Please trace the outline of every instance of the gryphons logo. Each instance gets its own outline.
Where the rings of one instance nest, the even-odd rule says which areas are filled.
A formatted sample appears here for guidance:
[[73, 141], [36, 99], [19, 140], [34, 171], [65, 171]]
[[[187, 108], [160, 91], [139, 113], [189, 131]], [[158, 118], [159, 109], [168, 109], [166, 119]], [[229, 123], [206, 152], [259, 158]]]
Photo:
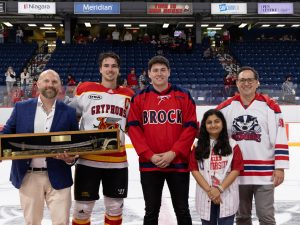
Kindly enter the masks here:
[[237, 141], [246, 140], [252, 140], [257, 142], [261, 142], [261, 127], [258, 123], [258, 122], [257, 118], [249, 115], [243, 115], [234, 119], [232, 129], [232, 138]]
[[109, 118], [111, 117], [106, 118], [102, 117], [98, 117], [97, 119], [99, 122], [99, 124], [98, 125], [94, 125], [94, 128], [103, 129], [110, 129], [119, 128], [120, 125], [119, 125], [118, 121], [122, 120], [118, 118]]

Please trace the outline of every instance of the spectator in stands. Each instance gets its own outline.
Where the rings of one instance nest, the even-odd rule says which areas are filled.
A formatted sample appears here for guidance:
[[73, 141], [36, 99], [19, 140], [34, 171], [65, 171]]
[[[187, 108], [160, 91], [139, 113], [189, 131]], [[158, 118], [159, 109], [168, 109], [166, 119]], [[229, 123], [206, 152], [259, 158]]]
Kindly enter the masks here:
[[149, 83], [149, 79], [147, 73], [147, 71], [146, 70], [142, 70], [142, 72], [138, 79], [139, 89], [139, 90], [143, 90]]
[[48, 54], [49, 48], [48, 43], [49, 42], [45, 39], [42, 45], [42, 48], [43, 54]]
[[6, 78], [6, 81], [7, 93], [9, 97], [11, 94], [12, 88], [14, 84], [16, 81], [16, 74], [13, 69], [13, 67], [9, 66], [5, 74]]
[[86, 38], [81, 32], [78, 37], [76, 39], [76, 43], [79, 44], [85, 44], [86, 42]]
[[252, 67], [241, 67], [237, 75], [237, 86], [240, 93], [220, 104], [217, 109], [222, 111], [226, 119], [228, 132], [229, 136], [236, 140], [242, 152], [244, 161], [244, 171], [241, 172], [239, 190], [240, 202], [238, 211], [236, 217], [236, 225], [252, 225], [252, 210], [253, 196], [255, 201], [256, 214], [261, 225], [275, 225], [274, 208], [274, 189], [282, 183], [284, 179], [284, 170], [289, 167], [289, 154], [285, 127], [282, 113], [278, 104], [273, 100], [266, 96], [256, 92], [259, 85], [259, 75]]
[[203, 48], [206, 49], [211, 47], [211, 39], [210, 38], [206, 33], [203, 38], [201, 43], [202, 43]]
[[38, 97], [39, 93], [37, 84], [37, 80], [35, 77], [33, 80], [31, 91], [31, 97], [33, 98]]
[[188, 36], [186, 43], [186, 52], [188, 53], [192, 53], [193, 48], [193, 44], [192, 37]]
[[183, 90], [179, 87], [168, 83], [170, 72], [169, 60], [162, 56], [155, 56], [148, 62], [148, 70], [149, 76], [152, 82], [146, 89], [138, 94], [132, 99], [128, 118], [128, 134], [139, 157], [141, 182], [145, 201], [145, 208], [144, 225], [157, 225], [159, 213], [161, 205], [161, 200], [164, 183], [167, 181], [171, 196], [174, 210], [176, 214], [178, 225], [192, 225], [188, 202], [190, 173], [189, 175], [188, 163], [191, 146], [195, 138], [197, 130], [197, 122], [195, 104], [188, 91]]
[[227, 29], [223, 32], [222, 39], [224, 48], [224, 52], [228, 53], [227, 52], [229, 51], [230, 37], [230, 33]]
[[113, 42], [119, 42], [120, 40], [120, 33], [116, 28], [112, 33], [112, 38]]
[[286, 76], [286, 80], [283, 82], [282, 87], [283, 96], [282, 97], [283, 101], [287, 103], [295, 103], [295, 96], [296, 92], [295, 89], [297, 88], [297, 84], [294, 84], [292, 81], [292, 74], [291, 76], [290, 74]]
[[4, 29], [3, 34], [4, 39], [4, 43], [8, 43], [9, 31], [6, 29]]
[[221, 36], [218, 32], [214, 35], [215, 45], [215, 51], [218, 53], [216, 54], [220, 53], [221, 49], [222, 40]]
[[76, 82], [74, 76], [71, 74], [70, 73], [67, 77], [66, 90], [67, 88], [66, 93], [69, 97], [73, 97], [73, 93], [76, 86]]
[[143, 35], [142, 43], [143, 42], [145, 44], [147, 44], [151, 42], [150, 36], [149, 36], [147, 32]]
[[239, 204], [239, 193], [238, 191], [239, 183], [237, 178], [243, 169], [243, 160], [241, 150], [234, 140], [228, 136], [226, 121], [223, 114], [219, 111], [214, 109], [211, 109], [204, 113], [204, 114], [201, 124], [198, 140], [195, 149], [191, 152], [189, 166], [193, 176], [197, 182], [196, 191], [196, 196], [195, 200], [196, 204], [196, 210], [200, 215], [202, 221], [202, 225], [215, 225], [220, 224], [233, 225], [235, 214], [237, 211]]
[[25, 94], [30, 81], [31, 75], [28, 71], [27, 67], [24, 67], [22, 73], [20, 75], [22, 89], [24, 92]]
[[11, 99], [11, 102], [13, 106], [18, 102], [23, 100], [24, 96], [24, 92], [21, 87], [20, 87], [15, 83], [13, 86], [10, 99]]
[[135, 68], [131, 68], [130, 71], [130, 72], [127, 76], [127, 82], [128, 86], [134, 90], [134, 91], [137, 90], [138, 86], [138, 79], [136, 73]]
[[151, 42], [149, 42], [155, 46], [157, 45], [157, 41], [155, 35], [152, 35], [151, 38]]
[[16, 43], [20, 44], [21, 43], [23, 42], [23, 35], [24, 37], [23, 31], [19, 25], [18, 28], [16, 31]]
[[126, 31], [124, 35], [123, 40], [123, 41], [129, 43], [130, 41], [131, 43], [133, 38], [131, 33], [127, 30]]

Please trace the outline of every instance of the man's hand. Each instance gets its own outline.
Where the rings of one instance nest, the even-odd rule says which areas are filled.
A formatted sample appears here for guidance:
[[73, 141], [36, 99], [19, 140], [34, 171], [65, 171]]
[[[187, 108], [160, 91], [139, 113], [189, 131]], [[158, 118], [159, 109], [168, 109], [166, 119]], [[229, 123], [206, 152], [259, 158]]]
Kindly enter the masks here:
[[279, 186], [284, 180], [284, 169], [275, 169], [272, 176], [272, 180], [275, 187]]
[[68, 164], [70, 165], [75, 163], [76, 158], [80, 157], [79, 156], [79, 155], [72, 156], [68, 155], [68, 154], [65, 150], [64, 153], [60, 153], [54, 157], [57, 159], [59, 159], [64, 161]]
[[160, 160], [161, 157], [157, 154], [155, 154], [150, 158], [152, 159], [150, 159], [152, 163], [156, 165]]
[[157, 166], [161, 168], [165, 168], [170, 165], [170, 164], [174, 159], [176, 157], [176, 153], [170, 150], [170, 151], [163, 153], [158, 154], [156, 155], [160, 156], [160, 160], [156, 163], [156, 167]]

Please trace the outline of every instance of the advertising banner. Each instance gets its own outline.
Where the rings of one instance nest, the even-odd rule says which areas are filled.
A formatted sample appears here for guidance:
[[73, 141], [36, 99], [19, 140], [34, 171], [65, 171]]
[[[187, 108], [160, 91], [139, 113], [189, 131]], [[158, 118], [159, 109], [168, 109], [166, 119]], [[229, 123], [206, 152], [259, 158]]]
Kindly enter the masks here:
[[211, 14], [247, 14], [247, 3], [211, 3]]
[[258, 14], [294, 14], [293, 3], [258, 3]]
[[74, 5], [74, 14], [120, 14], [120, 3], [118, 2], [75, 2]]
[[18, 2], [18, 13], [21, 14], [56, 14], [56, 3], [54, 2]]
[[159, 3], [147, 3], [147, 14], [151, 14], [170, 15], [192, 15], [193, 13], [193, 7], [192, 3], [166, 3], [163, 2]]

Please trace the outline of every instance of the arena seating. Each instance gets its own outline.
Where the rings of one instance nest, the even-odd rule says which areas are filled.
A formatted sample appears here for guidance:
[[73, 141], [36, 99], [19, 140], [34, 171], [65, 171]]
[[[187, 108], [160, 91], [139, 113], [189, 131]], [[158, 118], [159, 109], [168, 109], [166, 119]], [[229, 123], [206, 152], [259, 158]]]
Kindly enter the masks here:
[[[135, 67], [137, 75], [140, 75], [142, 70], [147, 68], [148, 60], [156, 54], [156, 51], [153, 45], [140, 43], [114, 43], [104, 41], [96, 43], [83, 45], [64, 45], [57, 47], [51, 58], [45, 68], [51, 68], [58, 71], [64, 81], [66, 81], [67, 76], [69, 73], [75, 76], [76, 81], [95, 81], [99, 80], [98, 57], [101, 52], [113, 51], [120, 55], [121, 61], [121, 74], [124, 78], [129, 72], [130, 68]], [[203, 50], [201, 45], [196, 45], [192, 53], [170, 53], [165, 50], [164, 55], [169, 59], [171, 68], [171, 74], [170, 81], [175, 84], [179, 84], [190, 90], [195, 89], [202, 90], [205, 92], [204, 97], [209, 96], [221, 97], [219, 92], [223, 87], [223, 77], [225, 72], [217, 59], [203, 59]], [[194, 93], [193, 97], [197, 100], [200, 92], [192, 92]], [[216, 100], [214, 100], [207, 102], [210, 103]]]
[[1, 73], [0, 80], [0, 85], [5, 85], [5, 78], [4, 74], [9, 66], [12, 66], [18, 77], [22, 71], [22, 67], [27, 66], [27, 64], [30, 60], [35, 52], [37, 48], [37, 44], [1, 44], [0, 47], [0, 75]]
[[300, 92], [299, 86], [300, 78], [300, 42], [282, 41], [255, 41], [249, 42], [245, 42], [235, 43], [231, 45], [231, 51], [234, 57], [239, 61], [241, 65], [245, 65], [254, 67], [258, 71], [260, 75], [260, 84], [261, 82], [260, 90], [265, 93], [273, 97], [277, 98], [281, 96], [281, 86], [284, 81], [287, 74], [292, 74], [294, 83], [298, 83], [298, 90], [296, 90], [296, 94]]

